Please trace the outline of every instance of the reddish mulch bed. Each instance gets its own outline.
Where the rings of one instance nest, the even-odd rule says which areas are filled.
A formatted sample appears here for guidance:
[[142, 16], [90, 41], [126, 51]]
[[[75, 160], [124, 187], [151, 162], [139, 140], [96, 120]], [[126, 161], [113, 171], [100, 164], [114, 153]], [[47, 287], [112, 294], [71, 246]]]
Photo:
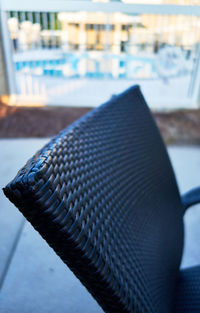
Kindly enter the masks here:
[[30, 137], [51, 137], [58, 133], [61, 130], [86, 113], [91, 109], [87, 108], [81, 108], [59, 107], [41, 107], [37, 108], [19, 107], [11, 107], [0, 105], [0, 138], [13, 138]]
[[[89, 108], [56, 107], [29, 108], [27, 107], [10, 107], [0, 104], [0, 138], [44, 137], [51, 137], [58, 133], [62, 129], [89, 111]], [[180, 111], [157, 113], [153, 113], [157, 123], [166, 143], [171, 144], [183, 144], [200, 145], [200, 110], [178, 110]]]

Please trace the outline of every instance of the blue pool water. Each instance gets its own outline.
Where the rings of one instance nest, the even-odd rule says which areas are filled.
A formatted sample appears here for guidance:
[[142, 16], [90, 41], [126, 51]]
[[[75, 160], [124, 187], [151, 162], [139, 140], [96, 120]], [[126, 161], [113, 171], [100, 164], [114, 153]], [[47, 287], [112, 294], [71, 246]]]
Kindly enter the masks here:
[[69, 54], [63, 57], [52, 59], [43, 60], [43, 59], [23, 61], [15, 61], [15, 67], [17, 72], [26, 72], [30, 73], [34, 75], [60, 77], [65, 77], [76, 78], [80, 77], [91, 78], [101, 78], [105, 77], [114, 78], [122, 78], [137, 77], [142, 70], [145, 71], [148, 67], [148, 72], [149, 78], [156, 75], [155, 63], [154, 58], [150, 57], [129, 56], [129, 55], [121, 57], [122, 56], [111, 55], [107, 56], [103, 55], [99, 58], [90, 58], [87, 54], [79, 55]]

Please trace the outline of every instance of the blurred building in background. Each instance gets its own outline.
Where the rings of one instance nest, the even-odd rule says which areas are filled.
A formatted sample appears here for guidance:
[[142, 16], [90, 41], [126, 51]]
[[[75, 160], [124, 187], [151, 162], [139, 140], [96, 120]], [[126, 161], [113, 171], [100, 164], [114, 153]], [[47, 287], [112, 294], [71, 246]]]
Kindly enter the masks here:
[[133, 53], [143, 50], [150, 52], [157, 52], [159, 45], [177, 45], [185, 49], [191, 49], [193, 45], [198, 43], [200, 38], [200, 33], [196, 33], [198, 27], [200, 27], [200, 21], [198, 16], [193, 17], [192, 19], [187, 16], [181, 15], [168, 16], [148, 14], [126, 14], [118, 12], [109, 14], [102, 12], [63, 12], [56, 14], [52, 19], [51, 14], [46, 13], [46, 17], [41, 13], [33, 13], [30, 20], [27, 18], [28, 14], [19, 12], [11, 12], [8, 21], [8, 25], [13, 43], [14, 49], [21, 51], [39, 47], [39, 46], [51, 48], [52, 47], [81, 51], [85, 50], [102, 51], [108, 50], [114, 53], [126, 52]]

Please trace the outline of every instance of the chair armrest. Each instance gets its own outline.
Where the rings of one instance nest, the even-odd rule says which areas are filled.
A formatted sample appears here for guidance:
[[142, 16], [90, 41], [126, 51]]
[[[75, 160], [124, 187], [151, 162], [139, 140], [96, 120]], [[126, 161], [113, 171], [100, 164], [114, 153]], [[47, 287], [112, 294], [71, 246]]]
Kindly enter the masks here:
[[185, 210], [191, 206], [196, 204], [199, 203], [200, 203], [200, 187], [197, 187], [189, 191], [182, 195], [182, 201], [184, 209]]

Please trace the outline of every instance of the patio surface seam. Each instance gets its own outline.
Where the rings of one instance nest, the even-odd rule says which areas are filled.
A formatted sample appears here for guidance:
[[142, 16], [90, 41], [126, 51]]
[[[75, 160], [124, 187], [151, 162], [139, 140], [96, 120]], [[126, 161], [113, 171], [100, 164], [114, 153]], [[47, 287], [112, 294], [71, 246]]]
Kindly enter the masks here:
[[14, 241], [9, 255], [4, 269], [1, 277], [0, 278], [0, 291], [2, 288], [7, 274], [12, 261], [14, 255], [18, 245], [22, 232], [26, 222], [25, 218], [23, 218], [21, 222], [18, 230]]

